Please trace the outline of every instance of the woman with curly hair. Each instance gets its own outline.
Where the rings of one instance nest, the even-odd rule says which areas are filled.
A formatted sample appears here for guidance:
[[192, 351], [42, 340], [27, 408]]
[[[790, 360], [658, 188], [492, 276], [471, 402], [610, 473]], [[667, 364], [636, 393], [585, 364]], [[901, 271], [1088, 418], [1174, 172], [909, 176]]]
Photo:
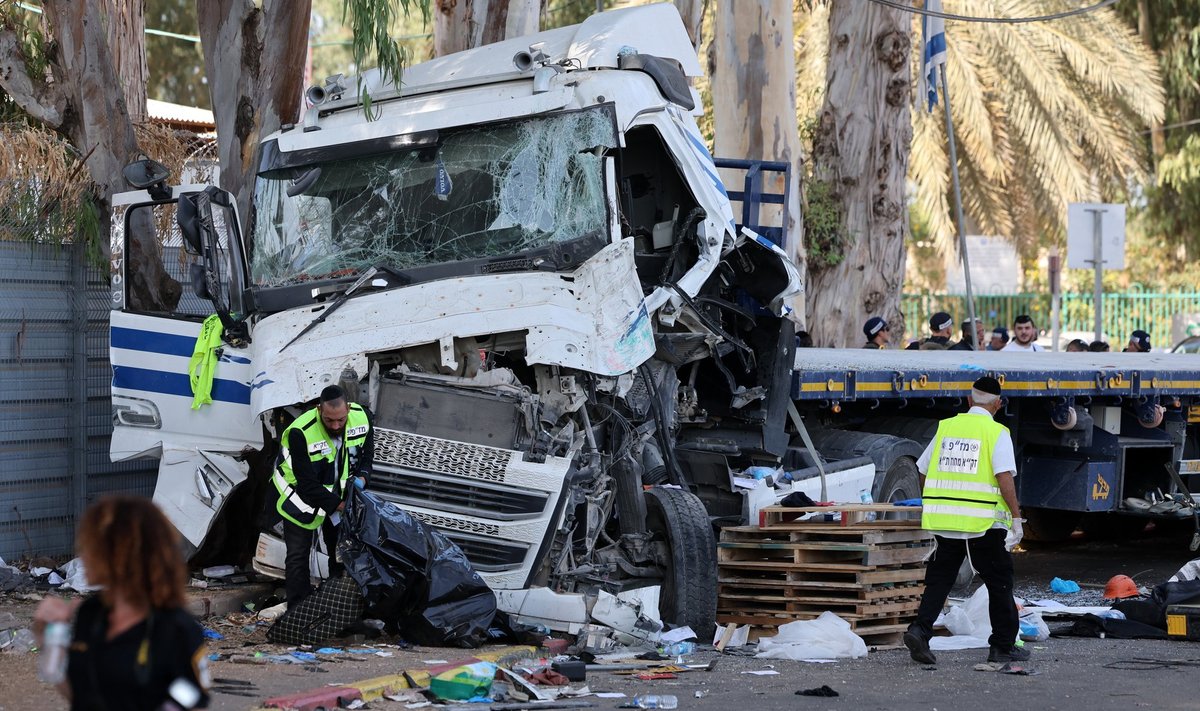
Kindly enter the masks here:
[[99, 593], [86, 598], [76, 607], [55, 596], [43, 600], [35, 614], [35, 632], [40, 640], [46, 624], [74, 621], [65, 680], [57, 687], [71, 702], [71, 710], [137, 710], [154, 711], [208, 707], [208, 677], [202, 628], [183, 608], [187, 573], [176, 530], [154, 504], [143, 498], [114, 496], [100, 500], [85, 511], [77, 533], [76, 545], [90, 584], [102, 587]]

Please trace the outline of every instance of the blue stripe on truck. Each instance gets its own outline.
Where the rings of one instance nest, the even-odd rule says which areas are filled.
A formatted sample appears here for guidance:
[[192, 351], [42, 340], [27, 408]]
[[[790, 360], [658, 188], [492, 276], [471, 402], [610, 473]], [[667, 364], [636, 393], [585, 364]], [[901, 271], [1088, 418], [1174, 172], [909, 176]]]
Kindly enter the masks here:
[[[154, 392], [191, 398], [193, 395], [188, 375], [184, 374], [124, 366], [114, 364], [112, 385], [116, 388]], [[213, 382], [211, 393], [213, 400], [238, 404], [249, 405], [251, 388], [245, 384], [234, 381], [216, 378]]]

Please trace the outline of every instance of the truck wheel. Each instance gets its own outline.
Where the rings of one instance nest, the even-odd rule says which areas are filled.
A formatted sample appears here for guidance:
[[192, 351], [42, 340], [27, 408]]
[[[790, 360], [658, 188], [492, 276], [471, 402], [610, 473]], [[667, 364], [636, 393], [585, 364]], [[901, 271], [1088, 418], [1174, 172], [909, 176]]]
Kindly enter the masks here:
[[879, 495], [879, 501], [885, 503], [921, 497], [919, 473], [915, 460], [907, 456], [902, 456], [895, 459], [889, 468], [882, 482]]
[[1023, 526], [1025, 540], [1048, 543], [1065, 541], [1071, 536], [1080, 520], [1081, 516], [1080, 512], [1039, 508], [1023, 508], [1022, 513], [1026, 521]]
[[700, 640], [711, 639], [715, 628], [717, 585], [716, 543], [708, 514], [699, 498], [686, 490], [660, 487], [646, 489], [647, 519], [649, 530], [664, 539], [670, 550], [670, 566], [665, 572], [660, 598], [660, 612], [663, 620], [677, 626], [690, 626]]

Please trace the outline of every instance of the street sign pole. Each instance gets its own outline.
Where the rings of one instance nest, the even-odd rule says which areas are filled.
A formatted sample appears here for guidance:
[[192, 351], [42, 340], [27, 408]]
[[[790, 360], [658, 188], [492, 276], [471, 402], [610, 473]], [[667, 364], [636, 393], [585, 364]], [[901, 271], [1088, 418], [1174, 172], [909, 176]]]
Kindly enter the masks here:
[[1058, 247], [1053, 245], [1048, 258], [1048, 268], [1052, 300], [1051, 311], [1051, 350], [1055, 352], [1059, 351], [1059, 345], [1061, 329], [1061, 262]]
[[1102, 220], [1105, 210], [1090, 208], [1086, 211], [1091, 213], [1093, 218], [1093, 257], [1092, 261], [1094, 268], [1094, 339], [1099, 342], [1102, 338], [1102, 310], [1103, 288], [1102, 280], [1104, 259], [1103, 257]]

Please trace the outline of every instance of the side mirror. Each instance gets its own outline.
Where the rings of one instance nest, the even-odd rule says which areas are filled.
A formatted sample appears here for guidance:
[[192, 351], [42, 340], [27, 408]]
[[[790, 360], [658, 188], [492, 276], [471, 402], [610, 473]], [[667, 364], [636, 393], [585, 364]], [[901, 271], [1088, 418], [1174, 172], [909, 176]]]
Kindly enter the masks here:
[[208, 286], [206, 270], [203, 264], [197, 261], [189, 264], [189, 275], [191, 282], [194, 295], [201, 299], [212, 300], [212, 296]]
[[199, 194], [180, 195], [177, 206], [176, 220], [182, 234], [187, 250], [190, 254], [197, 255], [201, 254], [203, 246], [200, 230], [200, 216], [196, 199]]
[[164, 165], [147, 157], [127, 165], [122, 171], [123, 175], [128, 183], [136, 189], [145, 189], [157, 200], [168, 199], [171, 194], [165, 183], [170, 174], [169, 169]]

